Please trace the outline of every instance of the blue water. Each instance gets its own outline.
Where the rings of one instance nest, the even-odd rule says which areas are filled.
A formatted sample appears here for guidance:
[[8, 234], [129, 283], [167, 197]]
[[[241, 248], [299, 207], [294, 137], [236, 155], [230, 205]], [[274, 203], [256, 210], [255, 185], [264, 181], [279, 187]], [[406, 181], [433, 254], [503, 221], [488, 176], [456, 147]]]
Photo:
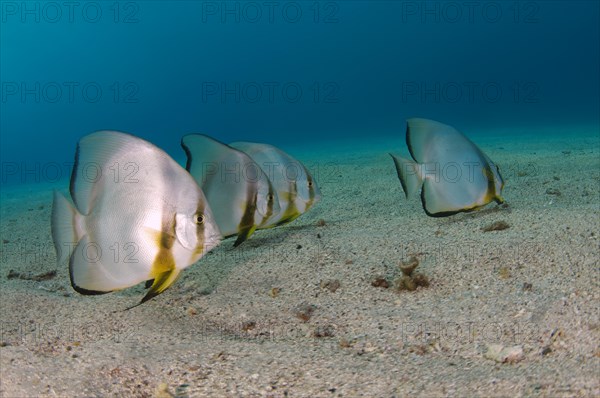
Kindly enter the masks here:
[[243, 2], [147, 1], [135, 2], [1, 2], [0, 71], [2, 84], [0, 149], [3, 185], [54, 178], [56, 173], [67, 175], [79, 137], [102, 128], [127, 131], [152, 141], [180, 160], [184, 156], [178, 142], [184, 133], [204, 132], [224, 141], [245, 140], [269, 142], [289, 147], [298, 144], [319, 146], [345, 141], [369, 142], [375, 137], [403, 135], [406, 117], [429, 117], [455, 126], [469, 134], [512, 129], [539, 131], [540, 138], [557, 128], [565, 134], [599, 133], [599, 21], [599, 1], [468, 2], [355, 1]]

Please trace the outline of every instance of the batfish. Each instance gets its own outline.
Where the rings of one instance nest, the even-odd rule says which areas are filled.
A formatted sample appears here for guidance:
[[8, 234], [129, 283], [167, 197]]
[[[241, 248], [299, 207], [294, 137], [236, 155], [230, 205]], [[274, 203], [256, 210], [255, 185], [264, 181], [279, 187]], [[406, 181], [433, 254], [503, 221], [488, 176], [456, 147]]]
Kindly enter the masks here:
[[205, 194], [213, 212], [217, 224], [224, 237], [237, 236], [234, 246], [238, 246], [253, 234], [256, 229], [263, 227], [280, 212], [280, 204], [272, 184], [268, 177], [257, 164], [245, 153], [218, 141], [208, 136], [200, 134], [191, 134], [183, 137], [181, 144], [187, 155], [187, 163], [186, 168], [202, 189]]
[[460, 132], [452, 127], [432, 120], [415, 118], [407, 120], [406, 141], [412, 160], [392, 155], [400, 182], [407, 198], [421, 190], [421, 199], [424, 210], [429, 216], [441, 217], [477, 209], [493, 201], [500, 203], [505, 202], [501, 195], [504, 184], [498, 167], [476, 145]]
[[269, 228], [285, 224], [294, 220], [309, 209], [321, 199], [321, 193], [316, 182], [303, 164], [288, 154], [273, 146], [265, 144], [245, 142], [234, 142], [230, 146], [245, 152], [261, 167], [272, 183], [277, 193], [281, 209], [278, 215], [269, 219], [267, 223], [259, 228]]
[[89, 295], [102, 294], [126, 288], [144, 281], [151, 281], [150, 289], [142, 300], [142, 303], [161, 293], [175, 281], [182, 270], [195, 262], [219, 243], [221, 236], [204, 194], [193, 178], [166, 153], [149, 142], [125, 133], [113, 131], [100, 131], [86, 136], [79, 141], [70, 182], [70, 193], [73, 203], [60, 193], [55, 192], [52, 214], [52, 233], [59, 263], [68, 261], [71, 284], [78, 293]]

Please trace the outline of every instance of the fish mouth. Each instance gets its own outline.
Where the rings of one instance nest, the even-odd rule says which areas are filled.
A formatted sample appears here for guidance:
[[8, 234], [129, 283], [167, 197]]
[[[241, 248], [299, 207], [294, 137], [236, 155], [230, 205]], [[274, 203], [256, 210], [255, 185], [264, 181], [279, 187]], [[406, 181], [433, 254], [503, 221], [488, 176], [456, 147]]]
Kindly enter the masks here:
[[223, 238], [223, 237], [220, 233], [216, 232], [205, 236], [205, 239], [203, 243], [202, 255], [203, 255], [210, 251], [220, 244], [220, 243]]

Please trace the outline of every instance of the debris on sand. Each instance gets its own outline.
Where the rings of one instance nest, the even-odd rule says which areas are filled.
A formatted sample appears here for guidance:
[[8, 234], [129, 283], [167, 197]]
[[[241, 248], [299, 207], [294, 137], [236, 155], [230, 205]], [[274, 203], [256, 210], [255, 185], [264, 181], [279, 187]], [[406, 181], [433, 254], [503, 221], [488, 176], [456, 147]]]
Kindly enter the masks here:
[[57, 276], [57, 271], [55, 270], [50, 271], [43, 273], [35, 275], [31, 275], [30, 273], [20, 273], [10, 269], [6, 279], [16, 279], [16, 278], [24, 280], [30, 280], [39, 282], [48, 280], [52, 279]]
[[333, 293], [334, 293], [339, 289], [341, 285], [339, 281], [340, 280], [335, 279], [333, 280], [327, 280], [321, 281], [320, 286], [322, 289], [326, 289]]
[[497, 221], [480, 229], [484, 232], [499, 231], [504, 230], [510, 228], [510, 226], [507, 222], [503, 221]]
[[499, 277], [502, 279], [507, 279], [511, 277], [511, 273], [509, 268], [505, 266], [502, 266], [498, 271]]
[[313, 337], [317, 338], [332, 337], [335, 335], [334, 328], [332, 325], [323, 325], [321, 326], [317, 326], [312, 333]]
[[293, 310], [295, 316], [304, 322], [308, 322], [311, 318], [316, 308], [316, 306], [311, 304], [306, 303], [302, 303], [297, 307]]
[[175, 397], [175, 395], [169, 391], [168, 384], [166, 383], [160, 383], [157, 387], [155, 395], [155, 398], [170, 398]]
[[7, 275], [7, 279], [12, 279], [19, 278], [20, 275], [21, 274], [11, 269], [8, 273]]
[[371, 281], [371, 285], [374, 287], [382, 288], [386, 289], [389, 287], [389, 283], [385, 278], [381, 277], [376, 277]]
[[487, 359], [493, 360], [499, 363], [514, 363], [518, 362], [522, 360], [524, 356], [524, 352], [522, 346], [517, 346], [505, 347], [500, 344], [489, 344], [485, 353], [484, 356]]
[[429, 287], [429, 280], [427, 276], [423, 274], [419, 273], [414, 273], [415, 269], [418, 267], [419, 263], [418, 259], [413, 256], [406, 261], [402, 261], [399, 266], [401, 271], [403, 275], [394, 282], [395, 289], [399, 291], [404, 290], [413, 291], [417, 289], [417, 287]]
[[413, 256], [407, 261], [405, 261], [401, 262], [399, 266], [401, 271], [403, 275], [407, 276], [411, 276], [414, 271], [418, 266], [419, 262], [417, 258]]

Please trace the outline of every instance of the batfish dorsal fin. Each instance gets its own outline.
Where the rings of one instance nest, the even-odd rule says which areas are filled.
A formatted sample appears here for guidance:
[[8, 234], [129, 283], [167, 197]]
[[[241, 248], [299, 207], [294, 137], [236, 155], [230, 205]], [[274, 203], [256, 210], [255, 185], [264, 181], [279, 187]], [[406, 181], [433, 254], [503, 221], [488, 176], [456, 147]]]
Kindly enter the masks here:
[[210, 137], [202, 134], [190, 134], [183, 137], [181, 144], [188, 156], [187, 169], [203, 190], [212, 209], [217, 224], [223, 236], [230, 236], [239, 235], [236, 245], [238, 245], [250, 236], [256, 228], [255, 224], [260, 221], [257, 217], [257, 195], [264, 191], [269, 191], [263, 187], [268, 185], [268, 177], [250, 156], [240, 150], [233, 148]]
[[443, 137], [450, 140], [467, 140], [464, 135], [451, 126], [432, 120], [420, 118], [412, 118], [407, 120], [406, 142], [410, 153], [414, 160], [419, 163], [424, 163], [432, 161], [429, 157], [433, 149], [437, 145], [436, 141]]
[[86, 216], [94, 204], [92, 199], [101, 188], [114, 180], [116, 176], [110, 173], [116, 171], [110, 167], [124, 167], [125, 165], [119, 164], [120, 154], [132, 151], [138, 152], [149, 149], [155, 155], [156, 149], [152, 144], [128, 134], [114, 131], [98, 131], [82, 138], [77, 146], [74, 168], [71, 176], [70, 189], [71, 195], [77, 207]]

